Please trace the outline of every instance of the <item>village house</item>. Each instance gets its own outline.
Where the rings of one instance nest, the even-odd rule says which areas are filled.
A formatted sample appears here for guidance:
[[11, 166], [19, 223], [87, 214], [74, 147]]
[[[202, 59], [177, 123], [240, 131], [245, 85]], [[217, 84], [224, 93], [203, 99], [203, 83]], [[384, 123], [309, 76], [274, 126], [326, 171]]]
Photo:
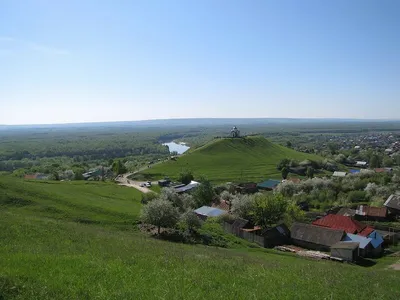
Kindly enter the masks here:
[[387, 218], [387, 214], [388, 212], [386, 207], [375, 207], [363, 205], [359, 205], [356, 210], [355, 213], [355, 218], [358, 220], [379, 221], [385, 221]]
[[391, 195], [390, 195], [384, 204], [384, 205], [392, 215], [400, 215], [400, 194], [393, 194]]
[[175, 190], [178, 194], [188, 192], [193, 190], [199, 186], [200, 184], [200, 183], [195, 181], [191, 181], [189, 184], [177, 187], [175, 187]]
[[208, 206], [203, 206], [195, 210], [194, 211], [198, 217], [202, 219], [202, 220], [206, 220], [209, 217], [217, 217], [227, 213], [229, 212], [221, 209]]
[[348, 173], [340, 171], [336, 171], [331, 175], [334, 177], [345, 177], [347, 174]]
[[345, 231], [341, 230], [326, 228], [303, 223], [294, 223], [291, 228], [291, 239], [293, 244], [303, 248], [321, 251], [330, 251], [330, 247], [335, 244], [341, 241], [345, 235]]
[[373, 250], [372, 243], [372, 239], [362, 236], [355, 234], [348, 233], [343, 239], [343, 242], [348, 243], [357, 243], [359, 244], [358, 249], [359, 247], [359, 255], [362, 257], [368, 257], [372, 256]]
[[278, 180], [269, 179], [267, 180], [262, 182], [258, 184], [257, 183], [257, 188], [260, 189], [264, 190], [268, 190], [270, 191], [276, 188], [280, 183], [280, 181]]
[[368, 163], [365, 161], [356, 161], [355, 166], [358, 167], [363, 167], [363, 168], [367, 167]]
[[270, 248], [281, 245], [288, 244], [290, 241], [290, 231], [288, 227], [284, 224], [280, 224], [271, 228], [266, 229], [262, 231], [260, 235], [264, 237], [264, 247], [269, 248]]
[[[347, 236], [345, 240], [350, 241], [360, 242], [360, 249], [366, 248], [363, 255], [371, 253], [374, 255], [378, 255], [382, 250], [383, 239], [382, 236], [371, 227], [358, 221], [346, 216], [330, 214], [318, 220], [317, 220], [312, 223], [314, 225], [323, 227], [327, 228], [336, 229], [342, 230], [346, 232]], [[361, 238], [366, 238], [371, 240], [371, 251], [369, 248], [367, 241]], [[357, 237], [353, 237], [354, 234]], [[365, 247], [363, 248], [364, 243]]]

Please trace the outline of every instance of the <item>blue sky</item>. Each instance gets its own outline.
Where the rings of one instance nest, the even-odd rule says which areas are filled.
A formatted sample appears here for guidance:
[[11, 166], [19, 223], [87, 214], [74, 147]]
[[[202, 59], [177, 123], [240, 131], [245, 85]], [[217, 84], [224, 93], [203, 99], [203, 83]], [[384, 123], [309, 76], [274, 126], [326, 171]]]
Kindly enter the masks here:
[[222, 117], [357, 118], [379, 118], [400, 119], [400, 0], [306, 1], [240, 1], [204, 0], [194, 1], [74, 0], [64, 1], [42, 0], [0, 0], [0, 124], [34, 124], [133, 120], [168, 118]]

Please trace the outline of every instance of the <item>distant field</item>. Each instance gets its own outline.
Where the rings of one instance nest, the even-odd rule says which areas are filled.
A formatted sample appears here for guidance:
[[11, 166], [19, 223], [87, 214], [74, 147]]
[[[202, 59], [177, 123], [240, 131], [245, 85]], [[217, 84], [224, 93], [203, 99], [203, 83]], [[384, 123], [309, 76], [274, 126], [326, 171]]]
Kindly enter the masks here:
[[187, 168], [193, 171], [195, 178], [203, 174], [212, 181], [216, 182], [245, 180], [252, 181], [259, 181], [263, 179], [281, 179], [281, 174], [276, 168], [277, 163], [284, 158], [294, 159], [301, 161], [307, 159], [322, 160], [322, 157], [315, 155], [298, 152], [288, 148], [272, 143], [265, 138], [256, 136], [238, 139], [234, 139], [228, 138], [215, 140], [180, 157], [175, 161], [170, 161], [156, 165], [149, 169], [144, 170], [141, 174], [156, 179], [168, 176], [175, 179], [181, 170]]
[[225, 299], [400, 299], [398, 286], [399, 272], [386, 270], [387, 265], [394, 262], [396, 258], [383, 258], [374, 267], [366, 268], [337, 263], [307, 260], [271, 250], [257, 249], [232, 250], [201, 246], [191, 246], [161, 241], [147, 237], [136, 230], [133, 223], [137, 220], [140, 207], [140, 193], [133, 189], [110, 184], [77, 182], [52, 183], [30, 182], [0, 176], [0, 299]]

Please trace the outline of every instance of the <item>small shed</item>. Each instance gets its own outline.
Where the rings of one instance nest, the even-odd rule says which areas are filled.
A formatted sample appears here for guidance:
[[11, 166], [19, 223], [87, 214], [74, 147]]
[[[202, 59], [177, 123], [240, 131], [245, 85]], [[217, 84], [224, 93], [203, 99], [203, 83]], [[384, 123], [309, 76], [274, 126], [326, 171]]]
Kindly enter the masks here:
[[336, 171], [335, 171], [332, 176], [335, 177], [344, 177], [348, 174], [346, 172]]
[[290, 231], [286, 225], [285, 224], [281, 224], [274, 227], [266, 229], [261, 232], [261, 236], [265, 237], [264, 238], [264, 247], [269, 248], [270, 248], [281, 245], [288, 244], [290, 241]]
[[200, 184], [201, 183], [194, 181], [192, 181], [188, 184], [174, 189], [178, 193], [183, 193], [191, 191], [198, 187]]
[[269, 179], [267, 180], [262, 182], [256, 185], [258, 189], [267, 190], [272, 190], [276, 188], [280, 183], [280, 181], [278, 180]]
[[359, 243], [357, 242], [345, 242], [341, 241], [331, 246], [331, 256], [334, 257], [342, 259], [350, 262], [357, 261], [359, 257]]
[[164, 180], [159, 180], [158, 183], [159, 186], [162, 187], [167, 187], [170, 183], [171, 181], [168, 179], [162, 179]]
[[367, 162], [363, 161], [356, 161], [356, 164], [354, 164], [358, 167], [366, 167], [367, 166]]

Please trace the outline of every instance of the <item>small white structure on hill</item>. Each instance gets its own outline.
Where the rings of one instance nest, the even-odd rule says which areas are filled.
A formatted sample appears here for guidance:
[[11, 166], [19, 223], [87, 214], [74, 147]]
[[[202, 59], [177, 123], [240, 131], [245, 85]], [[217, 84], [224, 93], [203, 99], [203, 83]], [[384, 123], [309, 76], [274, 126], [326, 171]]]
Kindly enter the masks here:
[[240, 137], [240, 132], [236, 126], [234, 126], [231, 131], [230, 136], [231, 134], [231, 137], [235, 138]]

